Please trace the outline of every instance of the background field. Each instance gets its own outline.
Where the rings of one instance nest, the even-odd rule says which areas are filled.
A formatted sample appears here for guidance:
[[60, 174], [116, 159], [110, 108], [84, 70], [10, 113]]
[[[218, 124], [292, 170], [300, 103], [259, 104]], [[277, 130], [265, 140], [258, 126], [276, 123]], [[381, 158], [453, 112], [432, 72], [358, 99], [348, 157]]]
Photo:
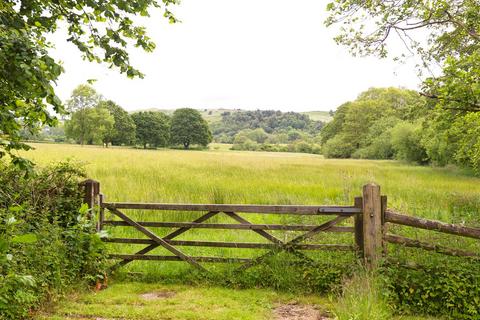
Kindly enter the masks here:
[[[328, 160], [316, 155], [281, 153], [235, 152], [222, 149], [208, 151], [158, 150], [142, 150], [119, 148], [84, 147], [73, 145], [34, 144], [35, 150], [26, 154], [41, 165], [61, 160], [70, 159], [84, 164], [90, 178], [99, 180], [107, 201], [202, 203], [211, 203], [352, 205], [354, 196], [359, 196], [363, 185], [370, 182], [378, 183], [382, 189], [382, 193], [388, 195], [388, 206], [413, 215], [451, 222], [478, 226], [478, 214], [480, 206], [480, 179], [469, 176], [455, 169], [412, 166], [392, 161], [342, 160]], [[127, 270], [150, 273], [150, 278], [182, 279], [192, 270], [184, 263], [165, 263], [135, 262], [130, 264]], [[249, 231], [207, 230], [190, 230], [181, 239], [264, 242], [261, 237]], [[145, 221], [192, 221], [199, 213], [136, 211], [129, 210], [129, 214], [137, 219]], [[433, 239], [437, 242], [480, 251], [479, 245], [474, 241], [461, 241], [449, 236], [413, 231], [407, 228], [394, 230], [412, 237]], [[195, 255], [255, 257], [260, 254], [262, 250], [203, 248], [184, 248], [183, 252]], [[322, 217], [268, 217], [251, 214], [247, 218], [253, 222], [266, 223], [301, 223], [318, 224], [326, 219]], [[347, 265], [356, 263], [353, 253], [308, 252], [311, 257], [319, 260]], [[349, 234], [329, 234], [315, 237], [316, 243], [336, 243], [353, 244], [353, 236]], [[109, 232], [115, 236], [144, 237], [130, 228], [117, 227]], [[114, 250], [125, 253], [131, 253], [143, 248], [138, 245], [117, 245]], [[287, 283], [301, 283], [301, 279], [284, 279], [268, 280], [280, 289]], [[426, 259], [429, 255], [411, 249], [408, 256]], [[285, 241], [298, 233], [272, 232]], [[281, 272], [285, 266], [278, 266], [278, 277], [288, 277], [288, 272]], [[214, 222], [234, 222], [227, 217], [219, 216]], [[163, 235], [173, 230], [157, 229], [158, 235]], [[223, 270], [221, 266], [211, 264], [210, 270]], [[166, 254], [162, 249], [156, 249], [153, 254]]]

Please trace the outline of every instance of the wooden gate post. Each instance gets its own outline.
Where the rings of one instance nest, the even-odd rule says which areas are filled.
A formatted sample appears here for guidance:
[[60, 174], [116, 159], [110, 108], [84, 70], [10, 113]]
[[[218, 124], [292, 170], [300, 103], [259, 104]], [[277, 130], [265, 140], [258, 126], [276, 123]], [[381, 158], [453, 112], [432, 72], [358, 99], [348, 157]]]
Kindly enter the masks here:
[[382, 201], [380, 191], [380, 186], [373, 184], [368, 184], [363, 187], [363, 232], [363, 257], [367, 268], [372, 269], [378, 265], [378, 262], [382, 255], [383, 243], [383, 228], [382, 224], [383, 220], [382, 215]]
[[80, 186], [84, 187], [84, 201], [88, 206], [89, 210], [90, 210], [88, 215], [90, 219], [94, 216], [93, 215], [92, 213], [94, 209], [94, 207], [98, 200], [98, 197], [100, 193], [100, 183], [97, 181], [92, 179], [88, 179], [80, 183]]
[[364, 255], [364, 251], [363, 246], [364, 248], [363, 226], [363, 198], [361, 197], [355, 197], [355, 199], [354, 206], [359, 209], [361, 210], [361, 212], [354, 215], [354, 222], [355, 240], [356, 250], [358, 258], [363, 259]]

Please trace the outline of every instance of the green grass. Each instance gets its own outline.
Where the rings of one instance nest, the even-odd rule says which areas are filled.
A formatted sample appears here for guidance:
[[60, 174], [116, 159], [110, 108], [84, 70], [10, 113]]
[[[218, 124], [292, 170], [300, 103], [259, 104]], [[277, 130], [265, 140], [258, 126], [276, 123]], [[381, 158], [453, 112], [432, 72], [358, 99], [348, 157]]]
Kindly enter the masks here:
[[311, 120], [327, 122], [331, 121], [333, 117], [329, 114], [329, 111], [308, 111], [306, 112], [300, 112], [309, 116]]
[[102, 185], [102, 191], [110, 201], [190, 202], [195, 203], [215, 202], [236, 203], [281, 204], [352, 204], [354, 196], [360, 196], [362, 185], [371, 182], [377, 182], [388, 197], [388, 206], [420, 216], [439, 219], [449, 222], [477, 222], [476, 213], [479, 207], [480, 179], [463, 174], [457, 170], [406, 165], [395, 161], [343, 160], [324, 159], [317, 155], [257, 152], [227, 152], [223, 150], [201, 151], [166, 150], [141, 150], [118, 148], [83, 147], [74, 145], [32, 144], [37, 149], [26, 154], [41, 165], [67, 159], [75, 159], [85, 164], [89, 176], [100, 181]]
[[[480, 180], [454, 168], [438, 168], [414, 166], [394, 161], [344, 160], [325, 159], [317, 155], [286, 153], [235, 152], [222, 145], [213, 145], [210, 150], [200, 151], [168, 150], [145, 150], [68, 145], [34, 144], [35, 150], [25, 154], [40, 165], [67, 159], [78, 161], [84, 164], [90, 178], [99, 180], [107, 201], [198, 203], [283, 204], [351, 205], [355, 196], [360, 196], [363, 184], [374, 182], [381, 186], [382, 194], [388, 195], [388, 207], [417, 216], [479, 227], [478, 213], [480, 209]], [[302, 269], [286, 255], [277, 255], [269, 264], [240, 275], [231, 272], [237, 265], [203, 264], [215, 275], [209, 283], [227, 284], [231, 287], [270, 287], [285, 292], [323, 292], [327, 289], [316, 284], [331, 281], [330, 275], [320, 267]], [[189, 264], [176, 262], [150, 262], [136, 261], [122, 270], [145, 275], [136, 279], [172, 285], [198, 283], [198, 279]], [[206, 230], [189, 230], [180, 239], [187, 240], [234, 241], [245, 242], [266, 242], [263, 238], [250, 231]], [[479, 241], [461, 239], [457, 237], [405, 228], [391, 227], [389, 232], [480, 252]], [[335, 271], [355, 265], [354, 253], [316, 251], [306, 253], [310, 257]], [[138, 210], [124, 210], [128, 215], [142, 221], [192, 221], [200, 213], [184, 212], [158, 212]], [[185, 253], [193, 256], [256, 257], [265, 250], [180, 247]], [[298, 223], [319, 224], [328, 218], [322, 217], [309, 217], [244, 214], [243, 217], [258, 223]], [[420, 250], [389, 246], [389, 255], [406, 257], [413, 261], [431, 260], [434, 255]], [[325, 233], [312, 239], [317, 243], [332, 243], [353, 244], [353, 235]], [[145, 237], [130, 228], [107, 228], [111, 235], [119, 237]], [[63, 310], [97, 310], [101, 308], [88, 309], [90, 295], [82, 296], [75, 307], [68, 302]], [[114, 252], [131, 253], [143, 248], [138, 245], [109, 245]], [[255, 309], [252, 302], [252, 319], [260, 319], [269, 314], [270, 304]], [[112, 305], [101, 312], [127, 312], [128, 306]], [[290, 239], [299, 233], [271, 232], [282, 240]], [[212, 222], [234, 222], [227, 217], [219, 215]], [[165, 235], [174, 229], [154, 229], [159, 236]], [[110, 299], [109, 292], [116, 295], [115, 289], [95, 296]], [[163, 249], [155, 249], [152, 254], [169, 254]], [[227, 291], [225, 300], [238, 291]], [[123, 284], [118, 284], [111, 288], [122, 288]], [[185, 316], [177, 319], [188, 319], [188, 309]], [[135, 319], [134, 312], [128, 318]]]
[[[317, 310], [319, 314], [332, 316], [332, 304], [328, 298], [312, 295], [304, 295], [300, 296], [287, 293], [281, 293], [266, 289], [235, 290], [219, 287], [197, 287], [177, 285], [155, 284], [147, 284], [140, 282], [126, 282], [122, 283], [115, 283], [105, 290], [96, 293], [90, 292], [74, 293], [50, 310], [44, 310], [35, 317], [39, 320], [81, 319], [140, 319], [151, 320], [164, 319], [187, 320], [228, 320], [232, 319], [247, 320], [275, 319], [275, 308], [285, 304], [306, 305], [311, 306]], [[427, 318], [419, 317], [393, 317], [387, 319], [404, 320], [427, 320]], [[146, 298], [144, 294], [151, 294], [161, 296], [150, 300]]]

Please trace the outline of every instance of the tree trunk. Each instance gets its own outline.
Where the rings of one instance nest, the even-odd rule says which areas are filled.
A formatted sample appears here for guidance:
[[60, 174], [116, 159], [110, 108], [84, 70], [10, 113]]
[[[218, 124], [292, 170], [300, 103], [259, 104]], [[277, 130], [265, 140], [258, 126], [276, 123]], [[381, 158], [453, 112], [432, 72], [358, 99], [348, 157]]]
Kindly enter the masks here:
[[147, 144], [145, 142], [143, 146], [144, 146], [144, 150], [145, 149], [147, 148]]

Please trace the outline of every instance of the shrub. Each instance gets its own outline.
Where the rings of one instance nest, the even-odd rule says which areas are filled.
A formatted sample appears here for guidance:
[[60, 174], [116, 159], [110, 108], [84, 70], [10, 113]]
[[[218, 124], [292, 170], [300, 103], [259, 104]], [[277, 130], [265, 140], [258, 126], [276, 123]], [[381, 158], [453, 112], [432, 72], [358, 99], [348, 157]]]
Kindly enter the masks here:
[[350, 158], [354, 150], [354, 146], [350, 143], [341, 135], [337, 135], [325, 143], [322, 148], [322, 152], [325, 157], [330, 158]]
[[313, 150], [311, 145], [308, 143], [304, 141], [300, 141], [296, 143], [295, 144], [295, 148], [296, 152], [303, 153], [312, 153]]
[[79, 279], [85, 279], [92, 282], [104, 275], [104, 265], [103, 244], [95, 231], [94, 225], [88, 218], [88, 210], [82, 204], [82, 196], [78, 186], [78, 181], [83, 175], [83, 171], [70, 164], [64, 163], [28, 174], [12, 166], [7, 166], [0, 163], [0, 182], [2, 189], [0, 198], [0, 319], [13, 319], [26, 318], [31, 310], [53, 293], [60, 293]]
[[443, 315], [451, 319], [466, 319], [471, 320], [480, 318], [480, 266], [476, 263], [453, 258], [438, 260], [432, 259], [430, 264], [415, 267], [399, 264], [393, 265], [384, 269], [389, 281], [389, 289], [392, 301], [399, 312], [420, 313], [435, 315]]
[[395, 151], [397, 159], [402, 160], [419, 163], [426, 163], [428, 159], [425, 148], [421, 145], [421, 126], [412, 123], [406, 122], [400, 122], [393, 128], [391, 132], [392, 138], [392, 146]]

